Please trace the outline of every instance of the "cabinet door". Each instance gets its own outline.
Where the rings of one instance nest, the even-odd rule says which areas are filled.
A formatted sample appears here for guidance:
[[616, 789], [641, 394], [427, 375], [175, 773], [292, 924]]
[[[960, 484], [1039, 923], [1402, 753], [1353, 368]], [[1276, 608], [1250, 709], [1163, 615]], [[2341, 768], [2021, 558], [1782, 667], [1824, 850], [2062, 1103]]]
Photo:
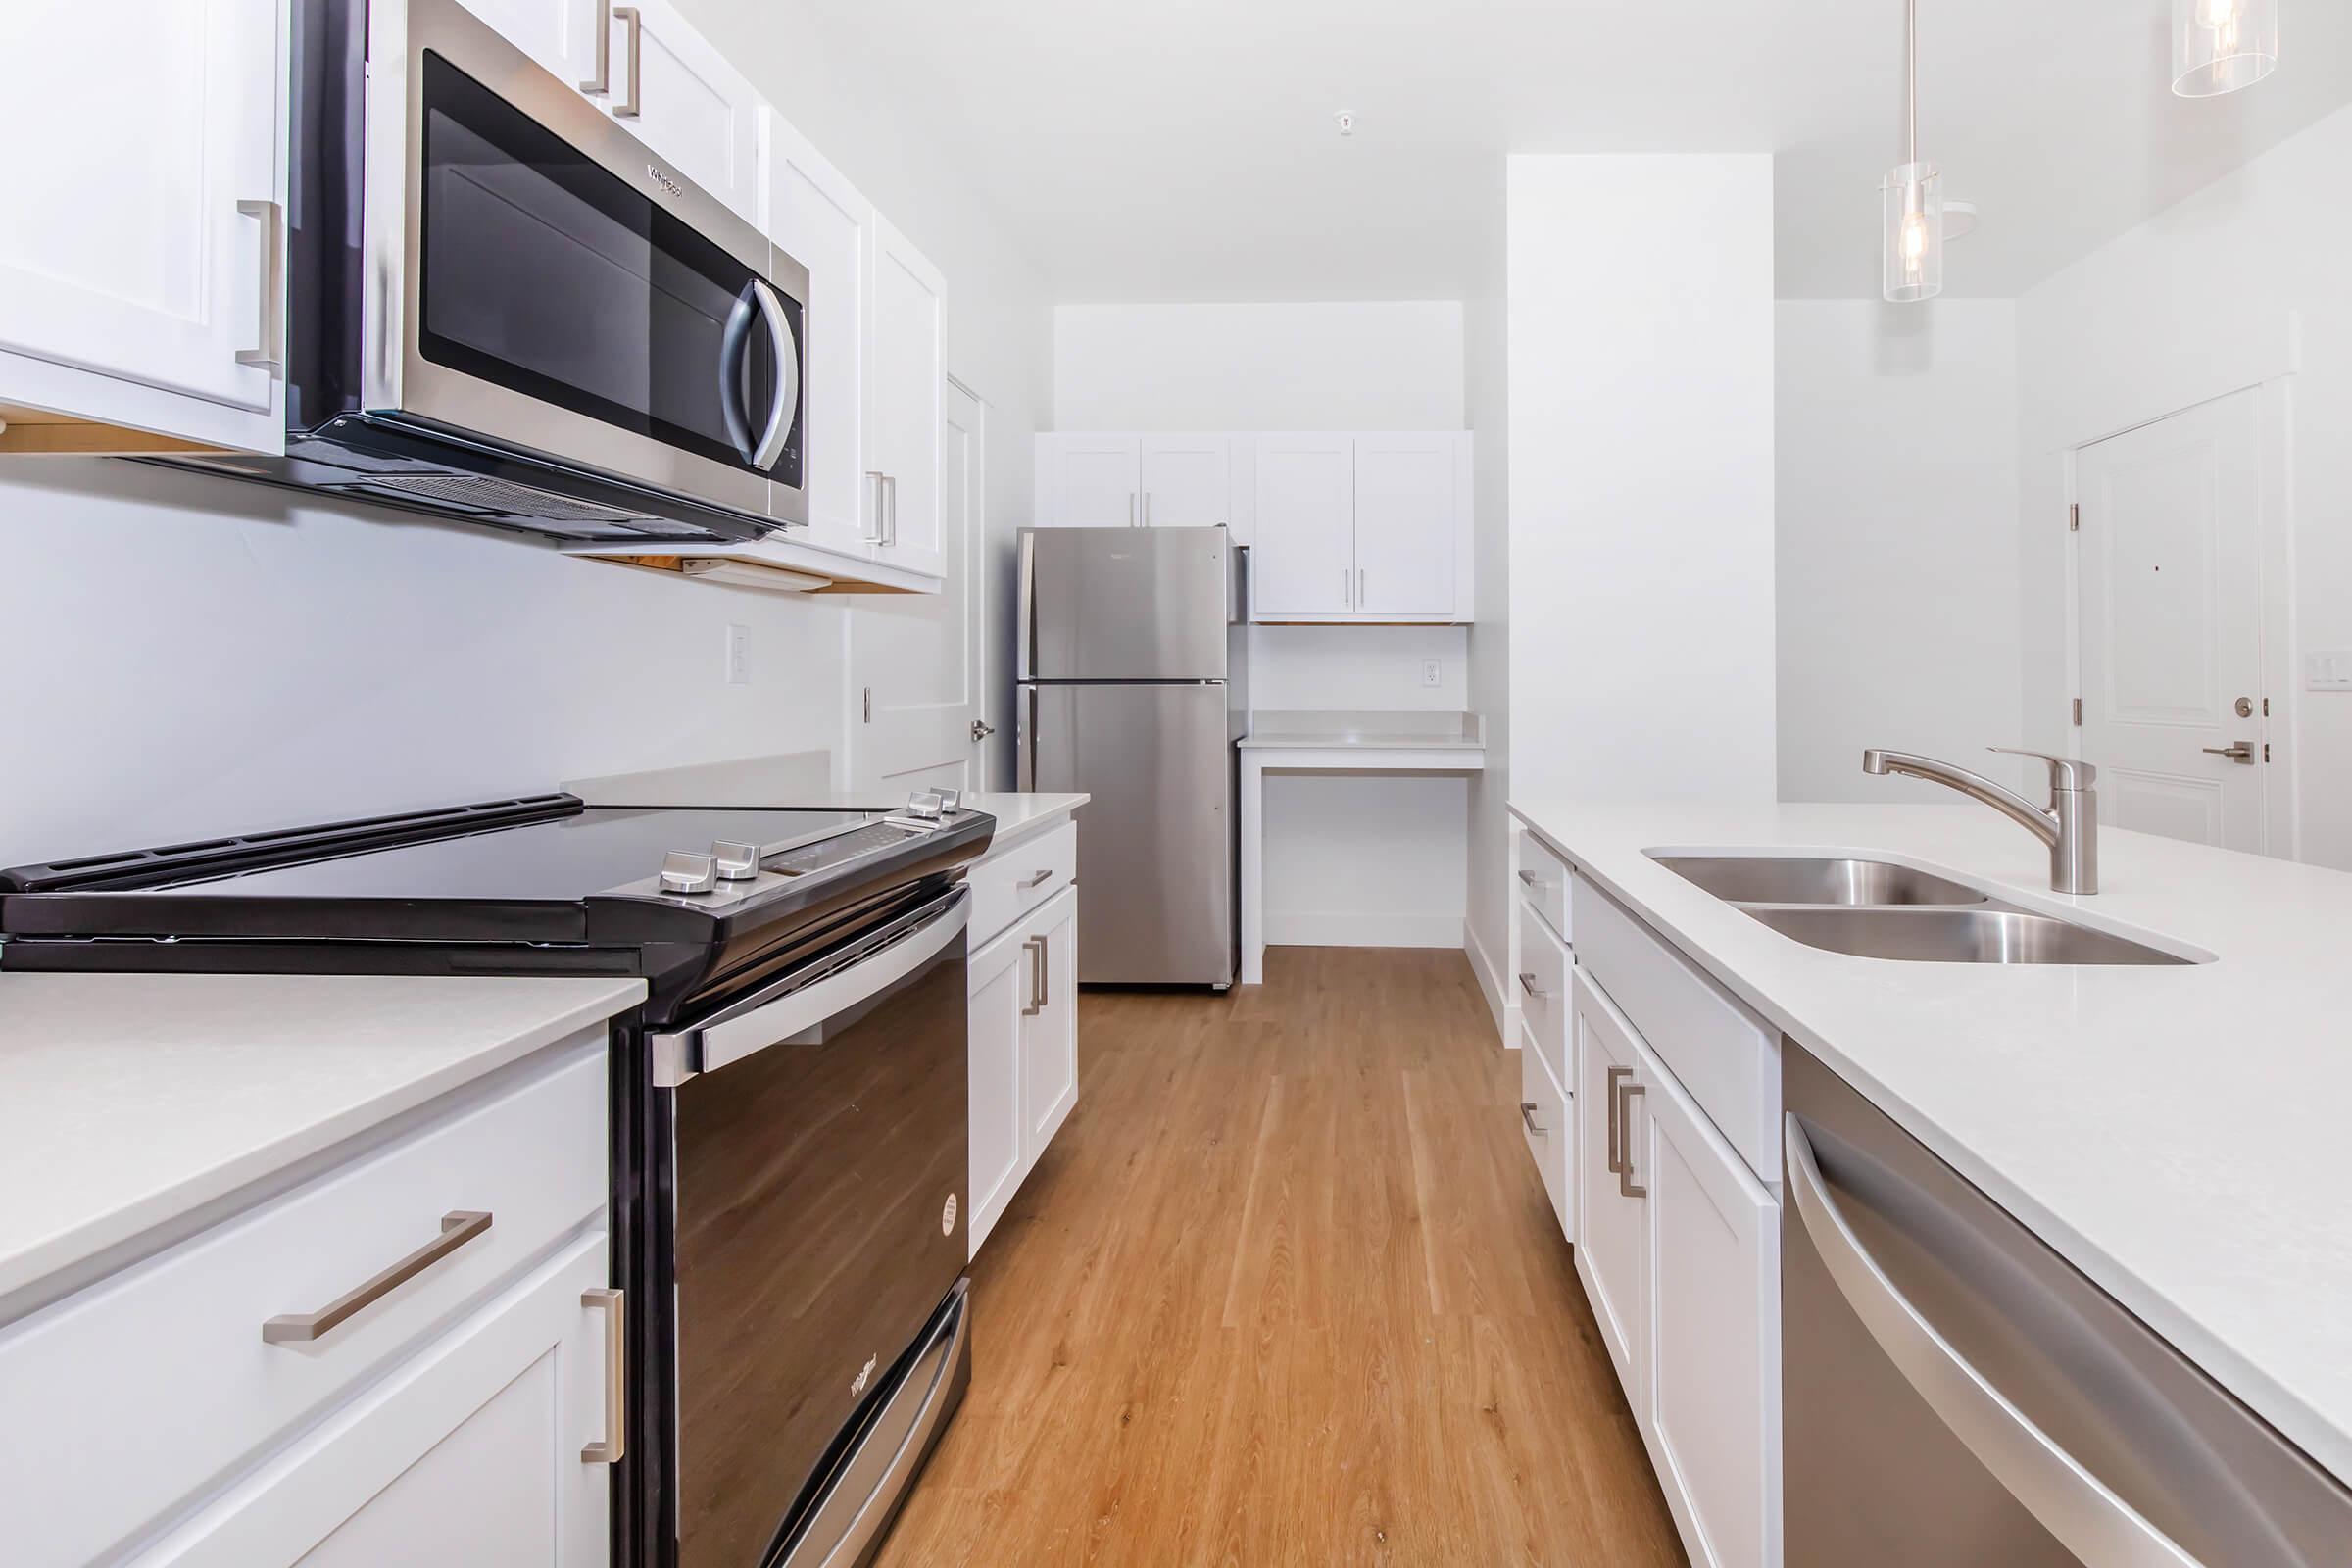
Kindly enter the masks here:
[[1575, 1141], [1570, 1099], [1553, 1078], [1545, 1057], [1527, 1037], [1523, 1026], [1520, 1047], [1522, 1083], [1520, 1106], [1521, 1130], [1566, 1239], [1573, 1241], [1572, 1159]]
[[1026, 1119], [1021, 1087], [1024, 1012], [1032, 998], [1032, 956], [1025, 945], [1029, 935], [1018, 927], [987, 945], [974, 956], [970, 967], [968, 1070], [970, 1212], [967, 1223], [970, 1250], [975, 1254], [1013, 1195], [1026, 1168], [1024, 1158]]
[[1379, 616], [1450, 618], [1456, 614], [1456, 564], [1465, 519], [1457, 516], [1457, 499], [1467, 460], [1459, 435], [1440, 433], [1429, 435], [1362, 435], [1355, 438], [1355, 546], [1358, 612]]
[[1255, 545], [1251, 558], [1254, 614], [1259, 618], [1346, 615], [1355, 609], [1353, 439], [1347, 435], [1259, 436], [1253, 443], [1255, 464]]
[[869, 228], [866, 346], [867, 468], [884, 475], [876, 491], [882, 540], [875, 557], [905, 569], [938, 575], [945, 570], [941, 465], [945, 384], [945, 283], [939, 271], [877, 212]]
[[1147, 435], [1140, 442], [1142, 491], [1141, 521], [1148, 526], [1212, 526], [1229, 524], [1231, 514], [1229, 439], [1222, 435]]
[[1024, 1166], [1033, 1165], [1073, 1108], [1078, 1095], [1078, 1077], [1076, 911], [1078, 893], [1074, 887], [1044, 906], [1028, 925], [1033, 935], [1029, 960], [1032, 985], [1022, 1031], [1022, 1084], [1026, 1132]]
[[1642, 1097], [1623, 1092], [1639, 1071], [1632, 1030], [1580, 968], [1573, 981], [1576, 1070], [1574, 1097], [1579, 1119], [1575, 1149], [1576, 1267], [1638, 1422], [1646, 1417], [1646, 1289], [1648, 1231], [1642, 1199], [1628, 1192], [1640, 1187], [1640, 1177], [1624, 1178], [1616, 1168], [1633, 1130], [1642, 1121]]
[[1647, 1046], [1637, 1041], [1638, 1076], [1644, 1088], [1645, 1129], [1636, 1137], [1636, 1182], [1646, 1187], [1650, 1263], [1648, 1437], [1659, 1479], [1693, 1563], [1728, 1568], [1780, 1562], [1779, 1214], [1778, 1204]]
[[463, 0], [466, 8], [561, 80], [594, 98], [609, 94], [616, 81], [612, 68], [616, 57], [607, 56], [605, 75], [598, 77], [595, 44], [598, 24], [610, 20], [603, 0]]
[[610, 92], [597, 100], [676, 170], [753, 223], [759, 222], [762, 193], [759, 160], [760, 97], [724, 56], [689, 24], [667, 0], [637, 0], [634, 24], [624, 14], [629, 6], [608, 6], [612, 77]]
[[808, 527], [794, 540], [863, 559], [877, 536], [863, 445], [866, 257], [873, 209], [847, 180], [772, 108], [761, 112], [767, 175], [766, 231], [774, 243], [809, 270], [808, 324], [805, 453], [808, 476]]
[[574, 1242], [254, 1471], [132, 1562], [185, 1568], [261, 1568], [299, 1561], [307, 1568], [354, 1568], [390, 1563], [433, 1563], [455, 1568], [585, 1568], [610, 1562], [611, 1469], [582, 1450], [609, 1438], [607, 1333], [614, 1326], [610, 1309], [586, 1298], [609, 1280], [608, 1238], [601, 1230]]
[[1139, 525], [1141, 518], [1141, 446], [1137, 438], [1126, 436], [1050, 434], [1039, 437], [1039, 526], [1102, 527]]
[[10, 6], [0, 36], [0, 99], [17, 133], [0, 168], [0, 398], [1, 402], [260, 451], [282, 451], [275, 369], [254, 362], [279, 352], [283, 309], [278, 171], [282, 122], [279, 10], [276, 0], [118, 0], [110, 5], [37, 0]]

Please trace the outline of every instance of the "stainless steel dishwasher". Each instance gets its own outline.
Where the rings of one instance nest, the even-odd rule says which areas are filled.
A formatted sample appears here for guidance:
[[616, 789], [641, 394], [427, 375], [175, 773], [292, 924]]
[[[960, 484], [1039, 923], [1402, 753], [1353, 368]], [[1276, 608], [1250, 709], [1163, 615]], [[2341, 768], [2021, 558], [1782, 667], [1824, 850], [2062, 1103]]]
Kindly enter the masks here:
[[1785, 1559], [1792, 1568], [2055, 1568], [2059, 1565], [2238, 1568], [2339, 1568], [2352, 1560], [2352, 1494], [1816, 1059], [1789, 1042], [1784, 1052], [1786, 1203], [1783, 1230]]

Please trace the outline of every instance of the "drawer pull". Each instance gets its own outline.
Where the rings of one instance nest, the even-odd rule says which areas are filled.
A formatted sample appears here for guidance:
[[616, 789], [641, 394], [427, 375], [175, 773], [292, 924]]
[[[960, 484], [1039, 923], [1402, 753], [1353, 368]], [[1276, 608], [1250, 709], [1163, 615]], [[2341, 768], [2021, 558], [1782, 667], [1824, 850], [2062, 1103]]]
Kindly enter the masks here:
[[1034, 890], [1052, 879], [1054, 873], [1051, 868], [1039, 870], [1019, 884], [1022, 891]]
[[315, 1313], [282, 1315], [266, 1320], [262, 1331], [265, 1342], [272, 1344], [316, 1342], [357, 1313], [457, 1250], [491, 1228], [492, 1214], [487, 1211], [453, 1211], [442, 1216], [440, 1236]]
[[1631, 1199], [1645, 1199], [1648, 1195], [1648, 1188], [1634, 1181], [1635, 1145], [1632, 1102], [1635, 1097], [1645, 1095], [1645, 1087], [1638, 1081], [1629, 1081], [1620, 1086], [1617, 1092], [1619, 1099], [1618, 1118], [1622, 1152], [1617, 1171], [1621, 1196]]
[[1517, 977], [1522, 989], [1528, 996], [1540, 1000], [1547, 997], [1551, 994], [1542, 990], [1536, 985], [1537, 975], [1533, 972], [1520, 972]]
[[1534, 1113], [1537, 1108], [1536, 1102], [1522, 1102], [1520, 1105], [1521, 1113], [1528, 1132], [1537, 1137], [1547, 1137], [1546, 1130], [1537, 1123]]
[[1537, 888], [1544, 885], [1533, 870], [1522, 869], [1517, 872], [1518, 879], [1525, 885], [1531, 888]]
[[605, 1416], [606, 1439], [584, 1445], [579, 1457], [583, 1463], [614, 1464], [625, 1455], [626, 1380], [624, 1293], [618, 1289], [599, 1288], [584, 1292], [581, 1298], [582, 1307], [602, 1308], [606, 1317]]

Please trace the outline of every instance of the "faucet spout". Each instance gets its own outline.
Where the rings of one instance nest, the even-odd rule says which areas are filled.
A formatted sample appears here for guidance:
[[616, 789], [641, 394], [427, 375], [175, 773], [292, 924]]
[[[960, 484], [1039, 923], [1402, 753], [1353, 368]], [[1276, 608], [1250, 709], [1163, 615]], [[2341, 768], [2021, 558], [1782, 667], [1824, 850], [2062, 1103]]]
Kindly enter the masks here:
[[1922, 756], [1874, 748], [1864, 751], [1863, 770], [1875, 776], [1905, 775], [1943, 785], [1998, 810], [2034, 835], [2050, 852], [2053, 890], [2070, 894], [2092, 894], [2097, 891], [2096, 794], [2088, 786], [2096, 772], [2086, 763], [2033, 753], [2051, 766], [2051, 802], [2043, 808], [1990, 779], [1957, 765]]

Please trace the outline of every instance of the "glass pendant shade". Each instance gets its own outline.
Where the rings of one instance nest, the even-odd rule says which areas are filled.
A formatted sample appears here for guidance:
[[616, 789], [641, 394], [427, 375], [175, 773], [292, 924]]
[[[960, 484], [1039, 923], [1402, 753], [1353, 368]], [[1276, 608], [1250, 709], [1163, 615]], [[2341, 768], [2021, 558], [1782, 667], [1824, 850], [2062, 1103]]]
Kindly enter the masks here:
[[1939, 171], [1934, 163], [1915, 162], [1895, 167], [1882, 184], [1883, 227], [1883, 294], [1889, 303], [1913, 303], [1939, 295], [1943, 285], [1944, 223]]
[[2276, 68], [2278, 61], [2278, 0], [2174, 0], [2173, 38], [2173, 91], [2183, 97], [2211, 96], [2238, 90], [2265, 79]]

